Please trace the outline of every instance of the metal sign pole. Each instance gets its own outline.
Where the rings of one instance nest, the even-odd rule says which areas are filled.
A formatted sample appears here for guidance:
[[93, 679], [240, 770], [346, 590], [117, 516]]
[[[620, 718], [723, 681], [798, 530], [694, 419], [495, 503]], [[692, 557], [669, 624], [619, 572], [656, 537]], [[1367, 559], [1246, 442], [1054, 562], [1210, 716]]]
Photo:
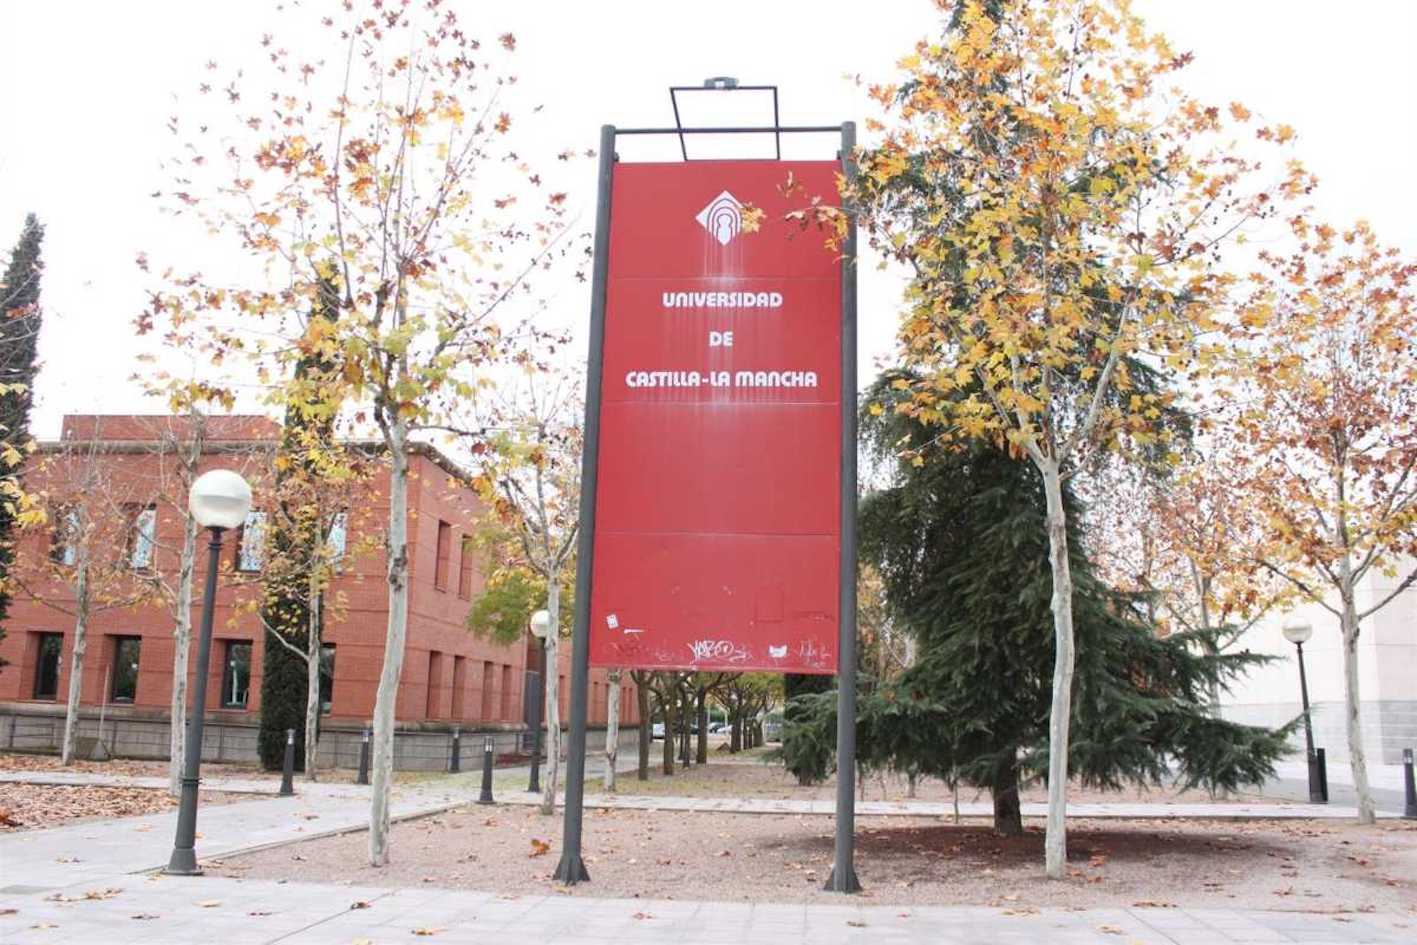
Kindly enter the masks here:
[[601, 131], [590, 328], [579, 519], [578, 552], [574, 610], [570, 710], [570, 728], [567, 761], [562, 856], [553, 877], [567, 885], [590, 880], [581, 853], [586, 747], [587, 699], [589, 663], [589, 629], [600, 428], [603, 349], [608, 276], [611, 199], [615, 154], [616, 130], [613, 125], [603, 125]]
[[[852, 893], [862, 890], [854, 868], [854, 832], [856, 753], [856, 653], [857, 615], [856, 584], [857, 562], [857, 449], [856, 226], [848, 205], [847, 228], [842, 248], [841, 357], [841, 472], [838, 677], [837, 780], [834, 866], [825, 888], [829, 891]], [[853, 159], [856, 126], [851, 121], [841, 125], [841, 159], [847, 183], [854, 182], [856, 170]]]

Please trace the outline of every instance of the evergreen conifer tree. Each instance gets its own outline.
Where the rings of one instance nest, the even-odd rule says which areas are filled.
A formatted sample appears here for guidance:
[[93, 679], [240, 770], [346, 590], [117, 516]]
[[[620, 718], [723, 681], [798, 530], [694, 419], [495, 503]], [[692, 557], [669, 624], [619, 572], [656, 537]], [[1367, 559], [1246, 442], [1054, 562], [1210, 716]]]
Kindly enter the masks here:
[[[998, 832], [1020, 834], [1019, 785], [1046, 773], [1053, 648], [1044, 492], [1036, 469], [988, 445], [974, 445], [921, 466], [899, 461], [890, 486], [868, 496], [861, 506], [861, 551], [882, 573], [889, 607], [917, 639], [917, 661], [898, 678], [871, 689], [863, 685], [858, 709], [858, 760], [864, 767], [911, 771], [990, 789]], [[1143, 602], [1105, 586], [1093, 573], [1078, 526], [1084, 510], [1068, 495], [1078, 657], [1069, 771], [1085, 785], [1104, 788], [1170, 783], [1225, 789], [1260, 783], [1273, 773], [1273, 763], [1289, 752], [1286, 732], [1228, 723], [1209, 712], [1210, 691], [1264, 658], [1246, 652], [1217, 654], [1200, 633], [1158, 637], [1146, 620]], [[789, 768], [827, 772], [837, 718], [835, 692], [799, 698], [788, 717], [785, 747]], [[934, 432], [888, 410], [863, 416], [863, 431], [879, 456], [924, 446]], [[879, 380], [870, 400], [889, 400], [892, 376]]]
[[[263, 663], [258, 751], [263, 767], [273, 771], [283, 765], [287, 729], [294, 729], [296, 767], [303, 771], [306, 737], [318, 738], [318, 733], [306, 733], [306, 706], [309, 693], [307, 662], [296, 654], [308, 651], [310, 627], [309, 589], [305, 576], [293, 570], [267, 581], [263, 618], [268, 630], [263, 636]], [[306, 334], [306, 351], [295, 365], [293, 393], [288, 402], [277, 464], [274, 494], [284, 504], [292, 490], [287, 487], [292, 478], [317, 474], [312, 454], [334, 435], [334, 413], [317, 407], [321, 399], [317, 393], [335, 367], [316, 339], [329, 336], [322, 324], [338, 317], [338, 295], [331, 284], [323, 282]], [[320, 519], [283, 506], [279, 515], [271, 516], [270, 540], [275, 555], [285, 560], [309, 560], [312, 556], [301, 551], [325, 540]], [[272, 639], [277, 632], [289, 645]], [[321, 607], [317, 631], [324, 620]]]
[[4, 626], [9, 604], [8, 579], [13, 560], [13, 545], [16, 523], [18, 482], [29, 439], [29, 418], [37, 369], [37, 342], [41, 324], [40, 291], [42, 264], [40, 253], [44, 229], [34, 214], [28, 214], [0, 286], [0, 477], [10, 485], [0, 497], [0, 639], [4, 634]]

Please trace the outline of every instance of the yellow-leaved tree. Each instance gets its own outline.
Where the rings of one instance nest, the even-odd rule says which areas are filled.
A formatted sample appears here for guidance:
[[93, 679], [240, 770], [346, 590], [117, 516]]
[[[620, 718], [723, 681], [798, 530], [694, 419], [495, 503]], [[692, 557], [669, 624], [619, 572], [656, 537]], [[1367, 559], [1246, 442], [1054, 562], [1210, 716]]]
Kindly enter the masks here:
[[[404, 658], [409, 602], [409, 454], [420, 437], [459, 432], [453, 419], [498, 362], [530, 360], [525, 352], [542, 337], [529, 320], [538, 310], [528, 288], [530, 279], [567, 251], [564, 193], [550, 192], [541, 175], [511, 144], [514, 119], [540, 109], [521, 101], [511, 65], [517, 44], [512, 33], [479, 37], [446, 5], [405, 0], [328, 0], [317, 12], [301, 6], [281, 8], [283, 33], [265, 35], [256, 59], [231, 67], [209, 62], [210, 75], [170, 121], [181, 146], [169, 164], [173, 185], [160, 196], [175, 215], [195, 216], [225, 252], [219, 262], [236, 272], [167, 271], [138, 327], [166, 331], [200, 324], [219, 359], [238, 353], [250, 356], [273, 404], [318, 426], [343, 417], [357, 430], [376, 430], [388, 474], [384, 543], [389, 620], [374, 712], [369, 858], [375, 867], [387, 864], [397, 691]], [[338, 365], [313, 386], [300, 364]]]
[[[940, 35], [922, 42], [900, 62], [901, 80], [872, 90], [885, 115], [867, 124], [882, 140], [859, 156], [859, 176], [850, 194], [870, 243], [911, 269], [908, 303], [899, 331], [900, 355], [918, 379], [896, 381], [908, 394], [897, 409], [939, 429], [938, 437], [913, 460], [928, 463], [930, 451], [980, 437], [1002, 444], [1037, 468], [1046, 494], [1056, 649], [1051, 710], [1046, 868], [1053, 879], [1064, 875], [1068, 742], [1074, 660], [1071, 574], [1063, 481], [1099, 449], [1164, 462], [1174, 454], [1168, 418], [1173, 389], [1196, 369], [1196, 338], [1207, 329], [1232, 280], [1218, 267], [1218, 250], [1251, 220], [1268, 215], [1279, 197], [1303, 192], [1312, 182], [1296, 163], [1268, 176], [1270, 188], [1257, 183], [1258, 161], [1238, 153], [1227, 134], [1232, 121], [1262, 149], [1289, 140], [1291, 130], [1256, 126], [1243, 106], [1208, 107], [1171, 86], [1190, 58], [1174, 52], [1163, 37], [1149, 33], [1123, 0], [935, 0], [944, 18]], [[1143, 365], [1166, 383], [1140, 384]]]
[[1362, 623], [1417, 583], [1417, 324], [1417, 262], [1382, 244], [1365, 223], [1343, 231], [1297, 218], [1291, 222], [1300, 244], [1291, 253], [1265, 251], [1250, 279], [1251, 293], [1237, 308], [1232, 328], [1237, 435], [1254, 468], [1253, 502], [1267, 525], [1266, 539], [1254, 556], [1269, 572], [1335, 616], [1342, 636], [1346, 731], [1361, 823], [1374, 823], [1375, 807], [1368, 780], [1361, 726], [1357, 645]]

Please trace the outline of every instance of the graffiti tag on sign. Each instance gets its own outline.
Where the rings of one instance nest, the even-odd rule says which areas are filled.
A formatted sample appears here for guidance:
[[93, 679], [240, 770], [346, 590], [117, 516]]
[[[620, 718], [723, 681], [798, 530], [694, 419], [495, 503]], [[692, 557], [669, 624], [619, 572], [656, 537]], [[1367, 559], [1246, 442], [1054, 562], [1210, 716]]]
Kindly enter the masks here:
[[742, 662], [749, 658], [749, 654], [745, 647], [733, 641], [725, 640], [698, 640], [687, 644], [691, 651], [694, 662], [727, 662], [731, 663]]

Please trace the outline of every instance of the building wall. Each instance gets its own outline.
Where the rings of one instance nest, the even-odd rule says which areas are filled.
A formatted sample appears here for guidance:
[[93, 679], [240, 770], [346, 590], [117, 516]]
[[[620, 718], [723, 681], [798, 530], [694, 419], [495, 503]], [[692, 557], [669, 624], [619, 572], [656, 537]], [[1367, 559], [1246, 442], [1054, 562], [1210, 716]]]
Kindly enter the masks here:
[[[474, 495], [451, 475], [449, 463], [427, 450], [412, 454], [409, 507], [410, 589], [408, 630], [396, 712], [400, 725], [434, 729], [519, 727], [522, 723], [528, 643], [496, 644], [476, 638], [464, 627], [465, 616], [484, 583], [473, 560], [468, 588], [459, 585], [461, 546], [476, 511]], [[387, 619], [386, 561], [381, 540], [387, 513], [387, 473], [381, 469], [349, 511], [348, 560], [327, 595], [324, 642], [336, 648], [330, 726], [356, 729], [371, 717], [383, 662]], [[0, 654], [13, 665], [0, 670], [0, 704], [63, 705], [68, 689], [73, 636], [73, 590], [62, 580], [34, 580], [12, 603]], [[260, 576], [235, 572], [238, 534], [225, 536], [216, 605], [206, 707], [213, 724], [253, 725], [259, 716], [263, 653], [262, 626], [252, 605], [261, 597]], [[109, 689], [118, 638], [131, 635], [142, 639], [136, 696], [127, 712], [164, 718], [170, 704], [173, 651], [171, 610], [162, 603], [100, 607], [90, 617], [81, 702], [88, 707], [113, 702]], [[181, 526], [173, 456], [157, 454], [152, 418], [65, 418], [66, 436], [98, 434], [122, 442], [98, 457], [119, 498], [158, 505], [154, 571], [175, 574]], [[257, 418], [228, 418], [233, 421], [212, 434], [241, 434], [203, 458], [202, 468], [237, 468], [253, 482], [254, 508], [261, 508], [275, 427]], [[250, 695], [245, 709], [223, 709], [221, 691], [226, 643], [252, 643]], [[64, 634], [56, 700], [33, 699], [40, 632]], [[58, 491], [76, 479], [75, 467], [85, 458], [52, 454], [50, 463], [32, 468], [30, 487]], [[205, 533], [199, 537], [189, 684], [194, 680], [202, 578], [207, 559]], [[34, 533], [22, 538], [16, 554], [33, 569], [49, 553], [49, 535]], [[104, 594], [114, 602], [141, 590], [143, 576], [116, 573]], [[436, 581], [439, 523], [446, 524], [450, 548], [446, 581]], [[106, 527], [106, 545], [118, 549], [125, 539], [121, 520]], [[596, 691], [603, 691], [605, 671], [591, 671]], [[628, 713], [622, 712], [623, 724], [634, 725], [632, 693]], [[569, 673], [569, 646], [562, 646], [563, 674]], [[604, 707], [591, 708], [591, 719], [604, 720]]]
[[[1329, 759], [1345, 762], [1350, 758], [1344, 718], [1344, 682], [1341, 632], [1337, 616], [1319, 605], [1309, 604], [1269, 616], [1241, 638], [1237, 646], [1275, 657], [1271, 663], [1251, 670], [1222, 700], [1225, 717], [1254, 724], [1279, 725], [1301, 715], [1299, 671], [1295, 647], [1284, 639], [1281, 628], [1292, 621], [1313, 626], [1312, 638], [1303, 646], [1316, 748], [1324, 748]], [[1374, 763], [1399, 764], [1403, 748], [1417, 748], [1417, 589], [1409, 588], [1361, 624], [1358, 648], [1360, 715], [1367, 758]], [[1360, 587], [1356, 604], [1361, 613], [1389, 595], [1395, 588], [1397, 579], [1371, 574]], [[1302, 728], [1294, 736], [1296, 748], [1303, 748]], [[1401, 574], [1409, 573], [1413, 564], [1410, 560]]]

